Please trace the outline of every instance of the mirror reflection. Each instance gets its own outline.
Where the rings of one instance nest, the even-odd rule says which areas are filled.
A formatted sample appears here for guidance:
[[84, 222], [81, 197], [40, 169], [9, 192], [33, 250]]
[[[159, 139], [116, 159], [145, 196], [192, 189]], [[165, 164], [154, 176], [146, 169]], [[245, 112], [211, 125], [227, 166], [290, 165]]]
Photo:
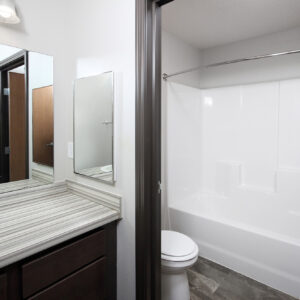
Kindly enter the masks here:
[[1, 84], [0, 105], [1, 107], [0, 118], [0, 193], [48, 184], [53, 181], [53, 153], [54, 149], [53, 124], [53, 58], [50, 56], [4, 45], [0, 45], [0, 72]]
[[74, 168], [76, 173], [90, 177], [99, 180], [110, 183], [114, 183], [113, 150], [113, 112], [114, 90], [114, 81], [112, 71], [98, 75], [75, 80], [74, 89]]

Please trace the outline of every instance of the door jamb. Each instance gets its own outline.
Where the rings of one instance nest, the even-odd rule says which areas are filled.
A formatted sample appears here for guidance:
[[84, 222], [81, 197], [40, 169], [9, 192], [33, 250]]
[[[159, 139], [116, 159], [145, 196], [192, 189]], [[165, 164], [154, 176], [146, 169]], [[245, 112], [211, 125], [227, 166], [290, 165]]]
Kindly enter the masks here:
[[161, 193], [160, 189], [161, 175], [161, 59], [161, 6], [174, 0], [136, 0], [136, 299], [141, 300], [160, 300], [161, 296]]

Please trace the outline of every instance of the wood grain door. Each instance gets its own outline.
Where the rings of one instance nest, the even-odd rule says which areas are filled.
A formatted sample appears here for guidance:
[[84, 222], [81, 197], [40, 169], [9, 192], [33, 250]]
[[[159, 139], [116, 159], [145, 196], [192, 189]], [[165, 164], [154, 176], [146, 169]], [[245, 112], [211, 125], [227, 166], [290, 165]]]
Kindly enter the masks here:
[[10, 90], [9, 101], [9, 144], [10, 152], [9, 156], [10, 172], [10, 181], [14, 181], [19, 180], [26, 179], [27, 153], [27, 136], [26, 132], [27, 128], [26, 123], [26, 117], [27, 113], [26, 106], [25, 79], [25, 76], [26, 75], [12, 72], [9, 72], [9, 86]]
[[32, 90], [32, 98], [33, 120], [33, 161], [40, 164], [47, 165], [53, 167], [53, 150], [54, 146], [53, 142], [54, 140], [53, 131], [53, 86], [46, 86], [48, 87], [43, 87]]

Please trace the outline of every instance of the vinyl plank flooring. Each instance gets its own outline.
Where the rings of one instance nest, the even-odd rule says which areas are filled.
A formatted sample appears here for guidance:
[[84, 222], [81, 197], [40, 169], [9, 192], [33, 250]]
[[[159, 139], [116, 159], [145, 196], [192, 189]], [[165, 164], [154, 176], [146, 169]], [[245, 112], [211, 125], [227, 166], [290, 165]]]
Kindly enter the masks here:
[[199, 258], [195, 265], [187, 271], [190, 286], [191, 296], [191, 300], [296, 300], [295, 298], [269, 287], [256, 281], [206, 259], [199, 257]]

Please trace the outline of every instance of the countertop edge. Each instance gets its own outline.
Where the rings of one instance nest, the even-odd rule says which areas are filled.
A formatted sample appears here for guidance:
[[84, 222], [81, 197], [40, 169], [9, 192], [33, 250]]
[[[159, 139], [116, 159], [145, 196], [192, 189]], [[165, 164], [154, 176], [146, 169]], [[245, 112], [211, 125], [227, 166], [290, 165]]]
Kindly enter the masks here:
[[63, 234], [54, 238], [47, 240], [44, 242], [26, 249], [22, 249], [16, 253], [10, 253], [12, 255], [0, 261], [0, 268], [4, 268], [12, 264], [22, 260], [40, 252], [48, 249], [59, 244], [81, 235], [99, 227], [101, 227], [108, 224], [121, 219], [120, 213], [116, 211], [116, 214], [107, 218], [105, 218], [84, 226]]

